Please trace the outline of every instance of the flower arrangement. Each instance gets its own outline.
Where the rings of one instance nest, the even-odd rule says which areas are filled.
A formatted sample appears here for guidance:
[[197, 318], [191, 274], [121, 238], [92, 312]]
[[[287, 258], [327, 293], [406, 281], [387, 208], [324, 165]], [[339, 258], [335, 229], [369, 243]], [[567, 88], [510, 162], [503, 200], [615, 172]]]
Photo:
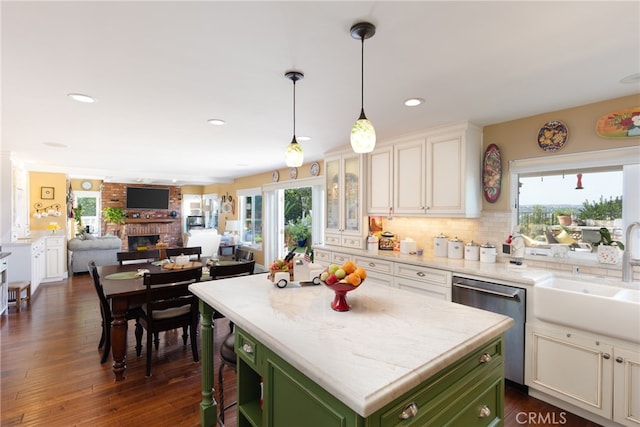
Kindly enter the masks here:
[[616, 116], [612, 118], [611, 124], [616, 127], [626, 132], [628, 136], [636, 136], [640, 135], [640, 111], [631, 111]]
[[47, 229], [52, 231], [52, 234], [56, 234], [56, 231], [60, 229], [60, 227], [58, 223], [56, 222], [51, 222], [47, 225]]

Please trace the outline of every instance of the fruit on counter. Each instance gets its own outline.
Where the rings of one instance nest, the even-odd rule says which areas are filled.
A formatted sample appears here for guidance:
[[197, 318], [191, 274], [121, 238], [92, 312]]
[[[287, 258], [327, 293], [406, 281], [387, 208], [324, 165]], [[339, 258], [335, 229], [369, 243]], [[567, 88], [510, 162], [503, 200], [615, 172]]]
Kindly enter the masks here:
[[349, 260], [344, 262], [342, 266], [336, 264], [332, 264], [321, 273], [319, 277], [321, 281], [325, 282], [328, 286], [339, 282], [349, 284], [355, 287], [360, 285], [367, 276], [366, 270], [364, 268], [358, 267], [354, 261]]

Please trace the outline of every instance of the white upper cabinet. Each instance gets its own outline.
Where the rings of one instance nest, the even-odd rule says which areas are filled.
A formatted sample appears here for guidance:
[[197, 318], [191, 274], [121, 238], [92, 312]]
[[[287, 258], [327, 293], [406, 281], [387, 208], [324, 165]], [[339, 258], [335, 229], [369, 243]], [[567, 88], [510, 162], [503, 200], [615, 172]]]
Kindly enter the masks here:
[[443, 217], [479, 217], [481, 209], [481, 129], [468, 123], [462, 123], [435, 129], [431, 129], [411, 136], [397, 139], [380, 146], [368, 156], [368, 172], [370, 187], [368, 191], [367, 209], [368, 214], [393, 214], [410, 216], [423, 215]]
[[364, 245], [363, 204], [363, 159], [362, 155], [349, 151], [339, 154], [330, 155], [325, 158], [326, 191], [325, 240], [326, 244], [362, 249]]

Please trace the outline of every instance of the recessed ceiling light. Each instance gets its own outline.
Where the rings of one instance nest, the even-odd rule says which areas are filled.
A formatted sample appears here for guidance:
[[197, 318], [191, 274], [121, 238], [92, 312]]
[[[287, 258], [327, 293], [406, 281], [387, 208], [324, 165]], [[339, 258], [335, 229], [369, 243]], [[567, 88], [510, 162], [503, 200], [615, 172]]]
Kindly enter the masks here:
[[296, 138], [299, 142], [302, 141], [307, 141], [311, 140], [311, 137], [307, 136], [296, 136]]
[[627, 76], [620, 80], [620, 83], [627, 84], [638, 84], [636, 83], [640, 82], [640, 73], [637, 73]]
[[76, 93], [70, 93], [66, 96], [68, 96], [76, 101], [86, 103], [93, 103], [97, 101], [92, 97], [88, 95]]
[[212, 125], [216, 126], [220, 126], [225, 125], [226, 122], [224, 120], [220, 119], [209, 119], [207, 122]]
[[51, 147], [60, 148], [67, 148], [69, 147], [65, 144], [54, 142], [44, 142], [43, 144]]
[[410, 107], [418, 106], [425, 102], [424, 99], [420, 98], [410, 98], [404, 101], [404, 105]]

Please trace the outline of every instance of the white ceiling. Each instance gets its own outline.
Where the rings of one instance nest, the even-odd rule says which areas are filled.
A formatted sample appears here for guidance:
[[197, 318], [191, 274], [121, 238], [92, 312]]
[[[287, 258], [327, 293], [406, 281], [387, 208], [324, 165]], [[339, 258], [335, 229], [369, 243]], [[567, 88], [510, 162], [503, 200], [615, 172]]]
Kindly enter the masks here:
[[[206, 2], [54, 2], [1, 1], [2, 150], [8, 151], [29, 170], [64, 172], [72, 176], [130, 182], [138, 178], [150, 183], [207, 184], [284, 167], [284, 153], [293, 133], [292, 83], [283, 74], [292, 68], [306, 74], [296, 85], [296, 134], [313, 138], [302, 143], [306, 161], [322, 159], [324, 152], [348, 144], [349, 131], [360, 112], [360, 42], [350, 37], [349, 28], [362, 19], [377, 25], [376, 35], [365, 42], [365, 112], [376, 128], [379, 140], [464, 119], [482, 126], [640, 92], [638, 82], [622, 85], [621, 78], [640, 72], [640, 2], [481, 2], [309, 1], [287, 2], [210, 1]], [[65, 96], [72, 91], [95, 96], [95, 104], [81, 104]], [[413, 109], [402, 105], [404, 98], [423, 97], [427, 103]], [[206, 122], [213, 117], [226, 120], [226, 126], [216, 128]], [[44, 143], [64, 144], [66, 148], [52, 147]]]

